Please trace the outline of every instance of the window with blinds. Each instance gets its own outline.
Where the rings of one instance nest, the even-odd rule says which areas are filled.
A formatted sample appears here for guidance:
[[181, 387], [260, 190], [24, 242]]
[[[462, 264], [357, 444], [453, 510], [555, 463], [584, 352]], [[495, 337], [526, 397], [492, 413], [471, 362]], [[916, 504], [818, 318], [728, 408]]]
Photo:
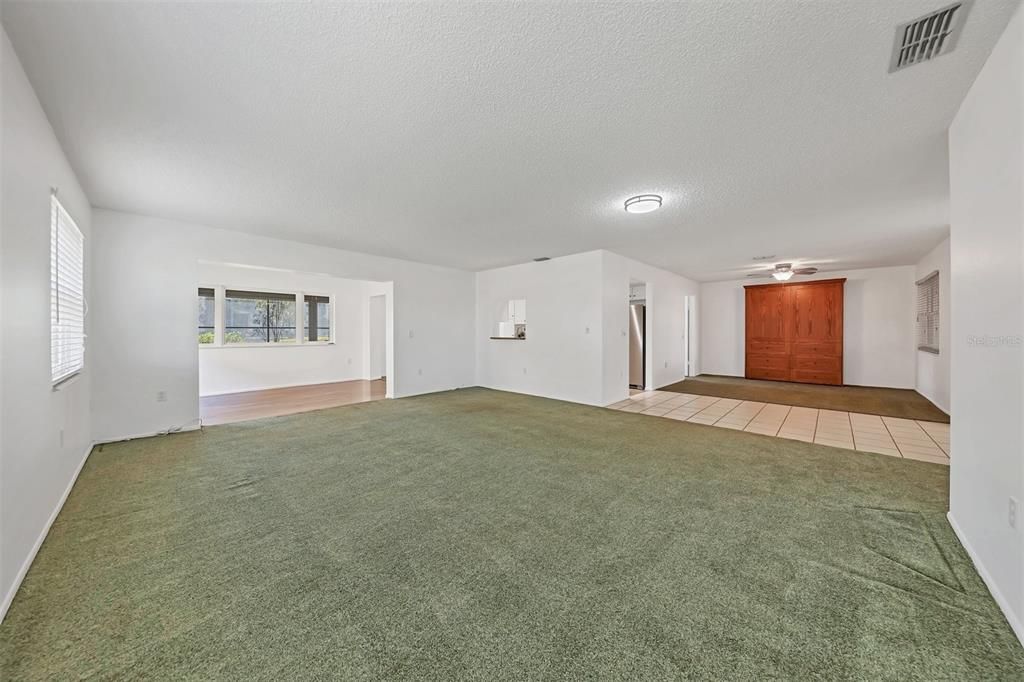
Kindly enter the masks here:
[[936, 271], [916, 283], [917, 287], [917, 344], [919, 350], [939, 354], [939, 327], [940, 323], [939, 302], [939, 273]]
[[84, 367], [85, 318], [84, 271], [84, 237], [72, 219], [54, 195], [51, 199], [51, 381], [55, 385], [64, 381], [81, 371]]

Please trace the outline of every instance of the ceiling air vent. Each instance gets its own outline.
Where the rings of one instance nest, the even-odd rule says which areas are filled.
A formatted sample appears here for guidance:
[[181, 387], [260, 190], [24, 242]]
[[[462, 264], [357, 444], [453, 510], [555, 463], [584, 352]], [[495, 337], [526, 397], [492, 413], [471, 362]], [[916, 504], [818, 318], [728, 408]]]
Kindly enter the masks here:
[[972, 0], [963, 0], [906, 23], [897, 26], [890, 65], [889, 72], [892, 73], [921, 62], [930, 60], [953, 50], [959, 37]]

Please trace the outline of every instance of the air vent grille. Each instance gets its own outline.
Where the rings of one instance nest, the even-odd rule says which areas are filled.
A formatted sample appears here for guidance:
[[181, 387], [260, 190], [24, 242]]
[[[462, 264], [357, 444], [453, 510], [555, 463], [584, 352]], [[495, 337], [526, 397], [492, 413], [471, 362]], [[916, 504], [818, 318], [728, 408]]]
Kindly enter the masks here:
[[959, 36], [972, 0], [964, 0], [898, 26], [896, 31], [889, 71], [891, 73], [924, 61], [930, 60], [953, 50]]

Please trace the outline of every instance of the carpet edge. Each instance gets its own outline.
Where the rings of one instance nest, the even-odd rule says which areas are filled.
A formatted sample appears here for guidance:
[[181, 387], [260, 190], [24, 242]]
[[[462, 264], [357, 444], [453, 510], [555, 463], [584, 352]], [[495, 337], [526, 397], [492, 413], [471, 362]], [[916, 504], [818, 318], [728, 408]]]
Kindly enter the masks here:
[[958, 540], [967, 553], [973, 565], [1020, 643], [1024, 647], [1024, 624], [1017, 618], [1008, 601], [1002, 593], [958, 525], [951, 511], [947, 511], [946, 517]]
[[62, 510], [86, 463], [95, 448], [95, 444], [90, 442], [76, 469], [47, 521], [44, 525], [38, 537], [15, 576], [10, 588], [0, 603], [0, 624], [4, 620], [23, 582], [46, 538], [53, 524]]

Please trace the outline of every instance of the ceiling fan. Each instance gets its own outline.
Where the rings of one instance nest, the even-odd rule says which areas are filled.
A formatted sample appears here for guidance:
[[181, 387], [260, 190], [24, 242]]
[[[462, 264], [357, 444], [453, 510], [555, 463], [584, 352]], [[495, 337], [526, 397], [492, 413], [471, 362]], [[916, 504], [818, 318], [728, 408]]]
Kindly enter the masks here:
[[788, 280], [794, 275], [810, 275], [818, 272], [818, 268], [814, 267], [801, 267], [793, 268], [791, 263], [779, 263], [771, 270], [747, 274], [746, 277], [756, 278], [771, 277], [779, 281], [784, 281]]

